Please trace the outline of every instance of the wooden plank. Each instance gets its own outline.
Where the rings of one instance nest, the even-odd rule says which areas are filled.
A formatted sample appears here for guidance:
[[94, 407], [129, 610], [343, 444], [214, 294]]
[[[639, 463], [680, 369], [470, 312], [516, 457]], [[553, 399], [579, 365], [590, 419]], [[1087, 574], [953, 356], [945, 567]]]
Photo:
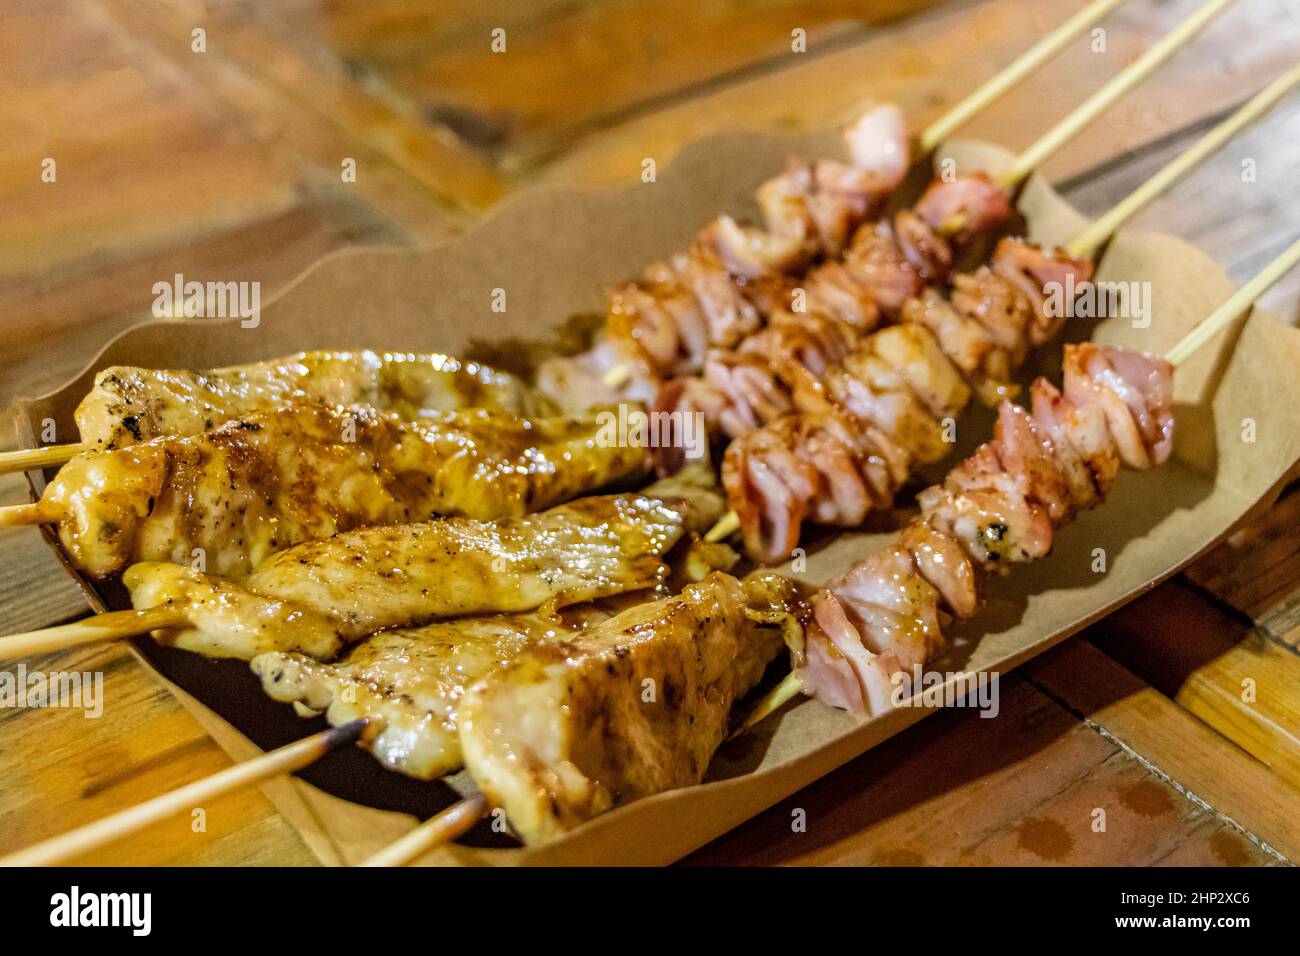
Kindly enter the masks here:
[[[1051, 865], [1099, 862], [1140, 865], [1157, 863], [1190, 843], [1201, 846], [1194, 855], [1220, 863], [1267, 863], [1278, 858], [1245, 838], [1202, 805], [1186, 798], [1154, 771], [1014, 674], [1001, 682], [1001, 712], [996, 719], [983, 719], [971, 711], [954, 711], [930, 717], [697, 852], [685, 861], [689, 865]], [[1106, 811], [1106, 831], [1095, 834], [1092, 824], [1097, 807]], [[799, 811], [807, 822], [804, 833], [791, 828]]]
[[1174, 581], [1133, 603], [1090, 632], [1091, 639], [1108, 654], [1252, 756], [1273, 769], [1279, 778], [1300, 789], [1300, 659], [1292, 649], [1281, 646], [1211, 603], [1182, 581]]
[[[459, 22], [415, 16], [394, 17], [391, 4], [374, 11], [369, 3], [336, 3], [316, 23], [318, 31], [341, 43], [349, 65], [391, 96], [400, 96], [413, 112], [456, 129], [465, 139], [500, 155], [549, 153], [581, 131], [607, 126], [670, 99], [682, 99], [743, 73], [782, 64], [791, 58], [792, 29], [804, 29], [810, 55], [865, 33], [870, 27], [919, 13], [937, 0], [777, 0], [740, 4], [725, 0], [580, 0], [576, 2], [520, 5], [487, 4], [483, 9], [463, 11]], [[506, 51], [494, 54], [490, 47], [493, 29], [505, 30]], [[279, 18], [299, 34], [301, 20], [287, 16]]]
[[188, 242], [177, 242], [165, 248], [118, 249], [116, 260], [86, 262], [83, 266], [0, 284], [0, 306], [5, 309], [9, 347], [0, 356], [0, 396], [32, 396], [56, 388], [78, 373], [112, 337], [134, 324], [150, 319], [154, 284], [182, 273], [187, 280], [259, 281], [263, 303], [328, 252], [350, 245], [406, 244], [406, 240], [393, 224], [343, 193], [332, 198], [304, 191], [293, 206], [269, 217], [238, 224]]
[[[946, 7], [875, 33], [861, 43], [817, 57], [797, 58], [784, 68], [743, 80], [629, 121], [607, 133], [597, 132], [573, 142], [562, 156], [551, 156], [545, 179], [569, 182], [623, 182], [638, 174], [642, 157], [655, 156], [661, 169], [685, 143], [721, 128], [812, 128], [842, 122], [864, 103], [883, 98], [903, 105], [914, 129], [919, 129], [1078, 8], [1074, 0], [991, 0]], [[1236, 5], [1195, 42], [1043, 168], [1049, 179], [1062, 180], [1126, 154], [1192, 122], [1224, 110], [1291, 64], [1300, 34], [1300, 21], [1277, 16], [1276, 5], [1266, 0], [1248, 0]], [[1162, 4], [1129, 4], [1106, 20], [1107, 53], [1093, 53], [1085, 39], [1077, 42], [1030, 81], [976, 118], [959, 135], [1005, 143], [1013, 149], [1026, 146], [1065, 112], [1118, 71], [1196, 6], [1188, 1]], [[1242, 45], [1240, 36], [1252, 36], [1252, 43]]]
[[[0, 21], [0, 45], [6, 65], [0, 81], [0, 213], [0, 279], [51, 272], [93, 254], [107, 260], [122, 248], [145, 249], [180, 243], [231, 222], [274, 215], [294, 204], [293, 181], [268, 162], [269, 157], [245, 129], [236, 127], [195, 88], [156, 58], [136, 59], [132, 42], [82, 3], [17, 0]], [[42, 161], [54, 159], [56, 182], [42, 182]]]
[[[80, 708], [0, 708], [0, 765], [5, 767], [5, 786], [0, 789], [0, 854], [60, 833], [229, 766], [230, 760], [170, 695], [121, 647], [99, 646], [24, 661], [27, 672], [102, 674], [102, 715], [88, 718]], [[88, 865], [301, 865], [315, 862], [314, 856], [261, 792], [255, 789], [231, 795], [202, 808], [202, 816], [180, 817], [72, 861]]]
[[[1283, 772], [1256, 760], [1226, 736], [1197, 720], [1197, 711], [1179, 706], [1086, 640], [1075, 640], [1026, 666], [1026, 677], [1151, 767], [1291, 860], [1300, 859], [1300, 791], [1282, 784]], [[1105, 622], [1088, 633], [1109, 629]]]
[[[268, 31], [255, 6], [234, 5], [212, 8], [203, 19], [210, 39], [207, 52], [199, 56], [188, 52], [195, 17], [183, 8], [167, 6], [146, 11], [127, 0], [100, 0], [116, 20], [188, 72], [203, 77], [213, 91], [260, 122], [274, 125], [286, 141], [326, 169], [338, 170], [341, 159], [361, 151], [400, 174], [414, 187], [468, 211], [485, 209], [501, 198], [507, 186], [500, 176], [454, 138], [363, 90], [332, 58], [302, 55], [296, 45]], [[292, 24], [296, 35], [302, 21]]]
[[1300, 488], [1279, 500], [1237, 531], [1226, 541], [1201, 559], [1188, 573], [1190, 580], [1245, 616], [1256, 621], [1262, 632], [1276, 640], [1300, 651], [1300, 540], [1295, 533], [1300, 520]]

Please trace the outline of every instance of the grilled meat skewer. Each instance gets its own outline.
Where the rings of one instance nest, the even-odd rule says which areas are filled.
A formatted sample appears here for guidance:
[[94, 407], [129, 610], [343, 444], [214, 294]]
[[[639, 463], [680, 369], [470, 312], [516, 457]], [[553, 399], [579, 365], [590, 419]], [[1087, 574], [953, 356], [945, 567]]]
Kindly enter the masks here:
[[83, 453], [64, 465], [35, 508], [38, 521], [58, 521], [60, 540], [77, 567], [100, 578], [139, 560], [194, 562], [200, 548], [206, 571], [239, 578], [273, 551], [365, 525], [408, 522], [446, 514], [486, 519], [525, 514], [643, 472], [645, 450], [602, 442], [600, 424], [594, 415], [528, 421], [478, 408], [413, 423], [363, 407], [305, 405], [257, 413], [199, 435], [161, 438], [111, 451]]
[[1077, 511], [1100, 503], [1122, 464], [1142, 470], [1164, 462], [1173, 450], [1172, 365], [1156, 356], [1086, 343], [1066, 347], [1063, 391], [1041, 378], [1033, 384], [1030, 411], [1007, 401], [1000, 406], [994, 438], [920, 496], [921, 515], [891, 544], [872, 554], [815, 595], [811, 602], [813, 620], [793, 654], [795, 673], [803, 691], [825, 703], [867, 716], [889, 709], [893, 676], [929, 662], [945, 645], [940, 625], [945, 616], [968, 618], [977, 611], [980, 578], [1009, 572], [1009, 565], [1041, 558], [1050, 551], [1054, 530], [1069, 521]]
[[727, 448], [721, 470], [751, 558], [769, 564], [790, 556], [805, 520], [840, 526], [858, 526], [872, 510], [888, 507], [915, 466], [941, 460], [951, 445], [950, 427], [975, 393], [985, 397], [1014, 392], [1007, 378], [1031, 348], [1054, 335], [1067, 312], [1049, 298], [1049, 288], [1079, 288], [1092, 277], [1092, 262], [1036, 248], [1019, 240], [1002, 240], [990, 266], [957, 278], [951, 302], [931, 291], [904, 306], [904, 323], [874, 332], [835, 363], [812, 369], [796, 355], [767, 365], [777, 382], [767, 393], [781, 392], [791, 412], [743, 433]]
[[414, 524], [369, 527], [302, 544], [273, 554], [238, 583], [176, 564], [148, 561], [131, 566], [122, 577], [137, 609], [172, 608], [186, 624], [154, 633], [159, 641], [211, 656], [249, 658], [268, 651], [295, 651], [328, 661], [345, 645], [385, 628], [417, 626], [441, 618], [530, 611], [545, 605], [556, 608], [661, 585], [669, 571], [661, 558], [690, 530], [699, 531], [722, 512], [720, 496], [688, 481], [674, 480], [634, 493], [580, 499], [537, 514], [485, 522], [458, 517]]
[[316, 402], [332, 405], [368, 405], [411, 421], [466, 408], [484, 408], [530, 418], [556, 414], [553, 403], [512, 374], [443, 354], [378, 352], [365, 350], [353, 352], [309, 351], [274, 360], [204, 371], [162, 370], [122, 366], [107, 367], [96, 375], [94, 385], [73, 414], [83, 442], [99, 449], [110, 449], [165, 436], [197, 435], [227, 422], [279, 407]]
[[631, 398], [650, 402], [663, 378], [699, 372], [709, 349], [731, 347], [763, 326], [767, 318], [788, 308], [798, 277], [812, 260], [838, 256], [850, 236], [876, 211], [905, 175], [910, 160], [904, 118], [896, 106], [885, 104], [868, 111], [845, 132], [851, 163], [823, 160], [811, 165], [794, 160], [784, 173], [760, 187], [757, 198], [769, 231], [743, 226], [723, 215], [704, 228], [688, 251], [647, 267], [643, 277], [610, 292], [604, 333], [587, 354], [549, 360], [537, 371], [538, 388], [567, 409]]
[[544, 842], [622, 803], [702, 781], [715, 750], [728, 735], [731, 706], [758, 683], [767, 664], [780, 652], [785, 631], [801, 612], [791, 581], [774, 574], [753, 575], [741, 581], [718, 571], [673, 597], [629, 609], [571, 639], [532, 643], [505, 668], [495, 670], [469, 689], [456, 709], [465, 763], [481, 790], [498, 806], [503, 807], [515, 831], [528, 843]]

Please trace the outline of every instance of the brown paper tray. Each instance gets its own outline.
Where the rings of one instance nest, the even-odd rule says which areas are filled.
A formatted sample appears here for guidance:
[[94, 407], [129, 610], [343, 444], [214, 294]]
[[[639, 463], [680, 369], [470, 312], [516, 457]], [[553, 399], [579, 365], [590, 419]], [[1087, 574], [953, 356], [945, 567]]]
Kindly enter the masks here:
[[[602, 192], [535, 190], [510, 199], [483, 225], [454, 243], [429, 251], [348, 251], [322, 259], [264, 309], [260, 327], [244, 330], [236, 320], [157, 322], [134, 327], [111, 342], [82, 375], [52, 394], [19, 405], [20, 433], [51, 417], [61, 435], [76, 434], [71, 415], [97, 369], [113, 363], [163, 367], [208, 367], [259, 360], [309, 348], [413, 349], [518, 358], [574, 315], [601, 309], [601, 289], [689, 242], [700, 226], [720, 211], [753, 217], [753, 190], [791, 155], [835, 155], [840, 149], [836, 132], [799, 136], [723, 135], [692, 145], [653, 182]], [[1121, 476], [1108, 503], [1061, 532], [1052, 556], [991, 585], [985, 613], [952, 631], [954, 648], [934, 669], [1004, 672], [1052, 646], [1172, 574], [1220, 538], [1247, 509], [1271, 490], [1300, 456], [1300, 434], [1293, 411], [1300, 403], [1300, 332], [1258, 312], [1200, 354], [1177, 374], [1178, 439], [1174, 459], [1162, 469]], [[484, 826], [425, 862], [460, 864], [663, 864], [679, 858], [911, 724], [928, 711], [905, 708], [861, 725], [842, 713], [802, 699], [753, 734], [722, 748], [704, 785], [659, 795], [605, 815], [549, 846], [522, 849]], [[357, 863], [470, 786], [461, 774], [445, 783], [421, 784], [381, 770], [366, 753], [352, 748], [328, 757], [302, 775], [268, 784], [267, 793], [326, 863]], [[1097, 279], [1151, 283], [1153, 321], [1143, 330], [1121, 320], [1071, 324], [1064, 335], [1162, 352], [1226, 296], [1233, 286], [1219, 267], [1194, 248], [1169, 236], [1122, 234], [1104, 256]], [[134, 648], [236, 760], [302, 736], [319, 726], [266, 699], [244, 663], [205, 660], [141, 640]], [[1034, 239], [1063, 242], [1079, 229], [1082, 218], [1041, 182], [1032, 180], [1019, 202]], [[815, 550], [800, 577], [819, 584], [885, 536], [847, 533]], [[1008, 154], [985, 144], [956, 144], [947, 150], [963, 168], [997, 169]], [[957, 459], [990, 434], [991, 416], [978, 412], [961, 421]], [[79, 579], [91, 605], [100, 610], [125, 606], [124, 594]], [[1026, 375], [1058, 372], [1060, 348], [1049, 345]], [[493, 289], [506, 289], [506, 313], [491, 312]], [[1106, 551], [1106, 573], [1091, 571], [1096, 548]], [[1245, 419], [1255, 422], [1255, 442], [1242, 441]]]

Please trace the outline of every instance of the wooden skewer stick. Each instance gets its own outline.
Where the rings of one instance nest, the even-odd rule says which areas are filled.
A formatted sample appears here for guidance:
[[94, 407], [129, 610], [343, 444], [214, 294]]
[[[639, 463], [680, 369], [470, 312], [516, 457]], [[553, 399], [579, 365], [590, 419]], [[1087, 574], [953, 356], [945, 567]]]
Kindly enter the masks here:
[[[1142, 209], [1248, 125], [1261, 117], [1287, 93], [1300, 83], [1300, 64], [1277, 79], [1186, 151], [1169, 163], [1088, 227], [1066, 246], [1067, 253], [1074, 256], [1090, 256], [1115, 234], [1118, 229]], [[726, 513], [705, 535], [705, 541], [716, 542], [728, 538], [741, 527], [735, 510]]]
[[367, 721], [359, 719], [335, 728], [331, 728], [234, 766], [223, 771], [77, 829], [0, 858], [0, 866], [47, 866], [115, 841], [174, 815], [205, 804], [223, 795], [254, 785], [270, 778], [302, 768], [344, 743], [357, 740]]
[[1165, 358], [1176, 367], [1182, 365], [1197, 351], [1240, 316], [1266, 291], [1300, 261], [1300, 239], [1299, 238], [1255, 276], [1235, 292], [1167, 352]]
[[990, 105], [1064, 48], [1067, 43], [1088, 27], [1126, 0], [1094, 0], [1044, 37], [1010, 64], [925, 129], [918, 138], [921, 154], [928, 154], [975, 115]]
[[[1281, 254], [1250, 280], [1231, 295], [1207, 317], [1199, 323], [1165, 354], [1165, 359], [1176, 367], [1182, 364], [1198, 350], [1245, 313], [1255, 300], [1291, 269], [1300, 263], [1300, 239], [1297, 239]], [[782, 681], [760, 699], [743, 721], [735, 735], [742, 734], [772, 714], [801, 691], [801, 681], [796, 671], [791, 671]]]
[[57, 521], [59, 516], [40, 501], [26, 504], [7, 506], [0, 506], [0, 527], [36, 526]]
[[1088, 227], [1066, 247], [1068, 253], [1075, 257], [1092, 255], [1125, 223], [1152, 200], [1162, 194], [1175, 182], [1223, 146], [1240, 132], [1265, 114], [1300, 82], [1300, 64], [1297, 64], [1270, 84], [1202, 138], [1155, 174]]
[[490, 806], [486, 797], [479, 793], [461, 800], [434, 816], [372, 856], [360, 865], [364, 867], [402, 866], [416, 859], [435, 847], [451, 841], [469, 830], [490, 811]]
[[1082, 130], [1167, 60], [1236, 0], [1208, 0], [1202, 6], [1079, 106], [1018, 156], [1010, 168], [998, 177], [998, 183], [1012, 189], [1021, 182], [1050, 155], [1076, 137]]
[[189, 622], [183, 612], [177, 608], [165, 606], [151, 609], [108, 612], [67, 624], [0, 638], [0, 660], [10, 660], [100, 641], [114, 641], [147, 633], [153, 630], [183, 626]]
[[42, 469], [62, 464], [81, 453], [91, 450], [93, 446], [89, 443], [78, 442], [68, 444], [45, 446], [33, 449], [0, 453], [0, 474]]

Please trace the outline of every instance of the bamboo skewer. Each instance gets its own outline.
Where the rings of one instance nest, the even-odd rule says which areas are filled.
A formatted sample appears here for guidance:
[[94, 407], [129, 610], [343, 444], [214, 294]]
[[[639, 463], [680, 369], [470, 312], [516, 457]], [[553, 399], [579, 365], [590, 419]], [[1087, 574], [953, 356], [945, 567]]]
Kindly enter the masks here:
[[1020, 183], [1050, 155], [1070, 141], [1114, 103], [1130, 91], [1157, 67], [1161, 65], [1236, 0], [1208, 0], [1203, 5], [1050, 130], [1020, 154], [1012, 166], [997, 178], [999, 183], [1010, 188]]
[[956, 130], [998, 99], [1064, 48], [1067, 43], [1088, 27], [1127, 0], [1095, 0], [1053, 30], [1020, 56], [925, 129], [918, 138], [921, 155], [929, 154]]
[[1263, 116], [1300, 82], [1300, 63], [1276, 79], [1197, 142], [1160, 170], [1088, 227], [1065, 248], [1071, 256], [1092, 254], [1135, 214], [1189, 171], [1218, 150], [1245, 128]]
[[[1250, 280], [1238, 289], [1166, 352], [1165, 357], [1175, 368], [1182, 365], [1198, 350], [1245, 313], [1255, 300], [1291, 269], [1300, 263], [1300, 239], [1297, 239], [1281, 254]], [[763, 697], [746, 717], [737, 731], [738, 735], [753, 727], [801, 692], [802, 686], [798, 673], [792, 670], [786, 677]]]
[[360, 865], [364, 867], [402, 866], [414, 860], [435, 847], [451, 841], [466, 832], [488, 813], [490, 808], [487, 798], [479, 793], [460, 800], [376, 853]]
[[91, 443], [78, 442], [65, 444], [45, 446], [33, 449], [0, 453], [0, 474], [41, 469], [63, 464], [80, 453], [93, 449]]
[[1176, 367], [1182, 365], [1197, 351], [1244, 313], [1250, 305], [1300, 261], [1300, 239], [1296, 239], [1290, 246], [1235, 292], [1177, 343], [1166, 352], [1165, 359]]
[[[1300, 64], [1282, 75], [1176, 158], [1165, 166], [1085, 229], [1065, 247], [1071, 256], [1090, 256], [1109, 240], [1120, 228], [1147, 205], [1253, 122], [1257, 120], [1300, 83]], [[723, 541], [741, 528], [739, 518], [734, 510], [726, 513], [704, 536], [707, 542]]]
[[77, 829], [0, 858], [0, 866], [47, 866], [115, 841], [177, 814], [284, 773], [290, 773], [309, 765], [340, 745], [357, 739], [366, 725], [365, 719], [359, 719], [335, 728], [331, 728], [241, 763], [215, 774]]
[[58, 520], [58, 516], [40, 501], [31, 503], [8, 506], [0, 506], [0, 527], [34, 526], [53, 522]]
[[148, 633], [153, 630], [183, 626], [188, 622], [183, 612], [176, 608], [163, 606], [144, 610], [127, 610], [108, 612], [70, 623], [0, 638], [0, 660], [10, 660], [100, 641], [113, 641]]

